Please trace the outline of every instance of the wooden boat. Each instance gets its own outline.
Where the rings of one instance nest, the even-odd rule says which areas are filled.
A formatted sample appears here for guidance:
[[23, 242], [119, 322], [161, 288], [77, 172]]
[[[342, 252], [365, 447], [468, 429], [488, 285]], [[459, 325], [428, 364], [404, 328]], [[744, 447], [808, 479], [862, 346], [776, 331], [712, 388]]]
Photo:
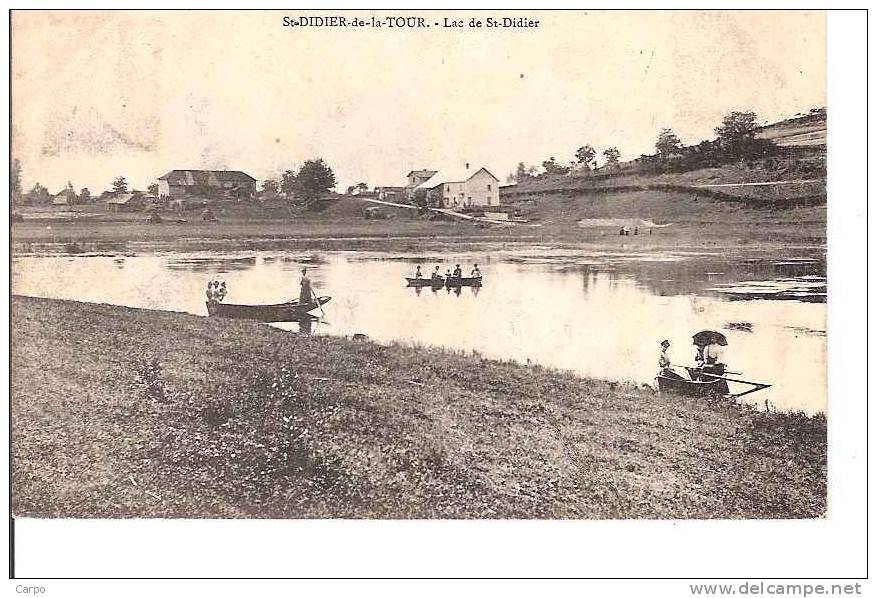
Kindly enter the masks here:
[[268, 305], [245, 305], [227, 304], [214, 301], [207, 301], [208, 315], [236, 319], [255, 320], [265, 322], [279, 322], [296, 321], [310, 312], [329, 302], [332, 298], [328, 296], [322, 296], [303, 305], [297, 299], [284, 303]]
[[683, 378], [677, 378], [661, 375], [659, 374], [656, 378], [657, 387], [660, 393], [675, 394], [698, 397], [717, 396], [724, 396], [729, 394], [729, 389], [727, 383], [724, 379], [700, 380], [695, 380]]
[[[656, 376], [656, 382], [659, 392], [666, 393], [681, 394], [695, 397], [720, 396], [735, 399], [772, 386], [768, 384], [728, 377], [727, 372], [723, 375], [704, 372], [701, 368], [691, 367], [685, 367], [690, 378], [668, 376], [660, 373]], [[752, 387], [742, 392], [731, 393], [728, 386], [728, 382], [733, 382]]]
[[440, 277], [436, 279], [428, 278], [412, 278], [406, 277], [407, 285], [413, 287], [424, 287], [429, 286], [440, 287], [444, 285], [444, 279]]
[[482, 277], [448, 277], [445, 283], [447, 287], [475, 286], [482, 287]]

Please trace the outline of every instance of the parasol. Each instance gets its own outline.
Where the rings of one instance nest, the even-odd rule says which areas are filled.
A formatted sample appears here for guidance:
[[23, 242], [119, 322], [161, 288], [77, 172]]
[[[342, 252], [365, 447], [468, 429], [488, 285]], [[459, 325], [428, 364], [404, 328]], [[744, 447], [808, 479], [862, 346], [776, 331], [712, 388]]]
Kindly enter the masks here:
[[708, 330], [703, 330], [692, 336], [695, 345], [701, 347], [714, 343], [716, 343], [723, 347], [729, 345], [726, 338], [723, 334], [716, 331]]

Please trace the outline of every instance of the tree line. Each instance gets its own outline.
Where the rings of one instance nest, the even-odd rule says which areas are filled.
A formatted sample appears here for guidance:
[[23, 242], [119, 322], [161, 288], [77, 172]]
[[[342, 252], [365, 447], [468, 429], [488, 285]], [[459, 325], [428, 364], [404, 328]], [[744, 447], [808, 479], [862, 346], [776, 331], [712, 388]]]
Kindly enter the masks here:
[[[750, 160], [766, 157], [776, 153], [777, 147], [771, 140], [755, 138], [758, 128], [756, 112], [751, 111], [733, 111], [724, 117], [721, 124], [715, 128], [716, 139], [685, 147], [671, 128], [662, 128], [657, 135], [654, 154], [644, 154], [632, 161], [640, 164], [642, 170], [658, 171], [677, 170], [681, 171], [716, 166], [738, 160]], [[560, 163], [553, 156], [542, 162], [541, 172], [538, 166], [519, 163], [515, 171], [506, 178], [508, 182], [520, 182], [532, 177], [544, 175], [564, 175], [574, 172], [592, 172], [597, 170], [597, 151], [591, 144], [585, 144], [576, 150], [572, 161], [567, 164]], [[614, 146], [605, 149], [602, 153], [605, 159], [603, 168], [614, 169], [620, 165], [621, 150]]]
[[[336, 183], [335, 172], [320, 158], [315, 158], [304, 162], [298, 170], [289, 169], [284, 172], [279, 179], [274, 178], [263, 181], [262, 185], [261, 196], [267, 198], [282, 197], [289, 200], [298, 199], [308, 201], [319, 198], [335, 187]], [[21, 185], [21, 162], [17, 159], [13, 159], [10, 164], [10, 198], [13, 204], [24, 204], [37, 205], [52, 202], [53, 195], [47, 187], [36, 181], [28, 191], [24, 192]], [[68, 205], [87, 204], [92, 202], [95, 198], [87, 187], [77, 191], [69, 180], [60, 193], [66, 196]], [[129, 184], [125, 175], [119, 175], [113, 179], [110, 190], [104, 193], [115, 195], [129, 192]], [[157, 196], [159, 188], [156, 182], [147, 187], [147, 193]]]

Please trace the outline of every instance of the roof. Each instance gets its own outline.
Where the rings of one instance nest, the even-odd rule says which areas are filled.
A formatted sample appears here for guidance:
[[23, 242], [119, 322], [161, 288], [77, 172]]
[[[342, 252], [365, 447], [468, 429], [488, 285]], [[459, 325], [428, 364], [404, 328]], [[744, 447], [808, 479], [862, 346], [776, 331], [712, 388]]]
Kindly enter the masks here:
[[140, 194], [130, 193], [122, 193], [114, 196], [107, 200], [107, 204], [121, 205], [125, 205], [135, 198], [140, 197]]
[[255, 182], [256, 179], [241, 171], [222, 171], [200, 170], [173, 170], [157, 178], [160, 180], [167, 180], [169, 184], [188, 185], [208, 185], [211, 175], [221, 182]]
[[461, 169], [440, 171], [435, 174], [429, 179], [417, 187], [419, 189], [431, 189], [443, 184], [450, 183], [461, 183], [469, 180], [482, 170], [498, 181], [500, 180], [496, 177], [485, 168], [482, 167], [477, 169]]
[[408, 173], [405, 177], [411, 177], [412, 175], [416, 175], [430, 177], [434, 175], [438, 171], [423, 169], [425, 170], [413, 170]]

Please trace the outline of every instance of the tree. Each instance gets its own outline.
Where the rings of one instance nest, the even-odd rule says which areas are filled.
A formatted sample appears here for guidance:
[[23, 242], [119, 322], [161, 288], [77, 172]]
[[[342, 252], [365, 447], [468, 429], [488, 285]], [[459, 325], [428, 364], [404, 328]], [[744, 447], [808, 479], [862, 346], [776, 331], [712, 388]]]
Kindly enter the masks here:
[[320, 158], [305, 161], [295, 177], [294, 194], [306, 200], [312, 200], [317, 198], [326, 193], [335, 186], [336, 182], [335, 174], [332, 169]]
[[19, 159], [13, 159], [10, 165], [10, 199], [12, 203], [19, 203], [22, 201], [21, 186], [21, 167]]
[[126, 178], [121, 175], [114, 179], [112, 184], [114, 193], [123, 193], [127, 192], [128, 188], [128, 184]]
[[611, 166], [615, 166], [618, 164], [621, 153], [616, 147], [611, 147], [604, 150], [603, 154], [605, 158], [607, 165]]
[[294, 194], [296, 182], [296, 174], [291, 170], [287, 170], [281, 175], [280, 187], [280, 191], [288, 198]]
[[79, 195], [81, 203], [86, 204], [91, 202], [91, 196], [89, 188], [82, 188]]
[[277, 197], [279, 190], [279, 182], [275, 179], [267, 179], [262, 182], [262, 187], [261, 192], [263, 197]]
[[663, 128], [659, 133], [656, 141], [655, 148], [658, 155], [664, 159], [668, 159], [673, 154], [681, 151], [682, 145], [680, 140], [670, 128]]
[[553, 175], [561, 175], [566, 174], [570, 171], [569, 167], [557, 163], [555, 157], [551, 156], [549, 160], [543, 161], [542, 165], [545, 170], [546, 174]]
[[51, 199], [47, 188], [43, 186], [37, 181], [32, 188], [27, 194], [27, 202], [33, 205], [38, 204], [46, 203]]
[[158, 183], [153, 183], [147, 186], [147, 191], [149, 194], [157, 197], [159, 193], [159, 187]]
[[515, 182], [521, 182], [527, 178], [528, 174], [524, 162], [519, 162], [516, 168], [516, 172], [513, 174]]
[[722, 147], [732, 147], [741, 143], [748, 139], [754, 138], [757, 127], [756, 120], [756, 115], [753, 111], [745, 112], [740, 112], [734, 111], [724, 117], [721, 125], [714, 130]]
[[577, 161], [580, 164], [590, 167], [590, 163], [593, 161], [596, 156], [596, 152], [592, 146], [588, 145], [584, 145], [576, 150], [575, 155]]

